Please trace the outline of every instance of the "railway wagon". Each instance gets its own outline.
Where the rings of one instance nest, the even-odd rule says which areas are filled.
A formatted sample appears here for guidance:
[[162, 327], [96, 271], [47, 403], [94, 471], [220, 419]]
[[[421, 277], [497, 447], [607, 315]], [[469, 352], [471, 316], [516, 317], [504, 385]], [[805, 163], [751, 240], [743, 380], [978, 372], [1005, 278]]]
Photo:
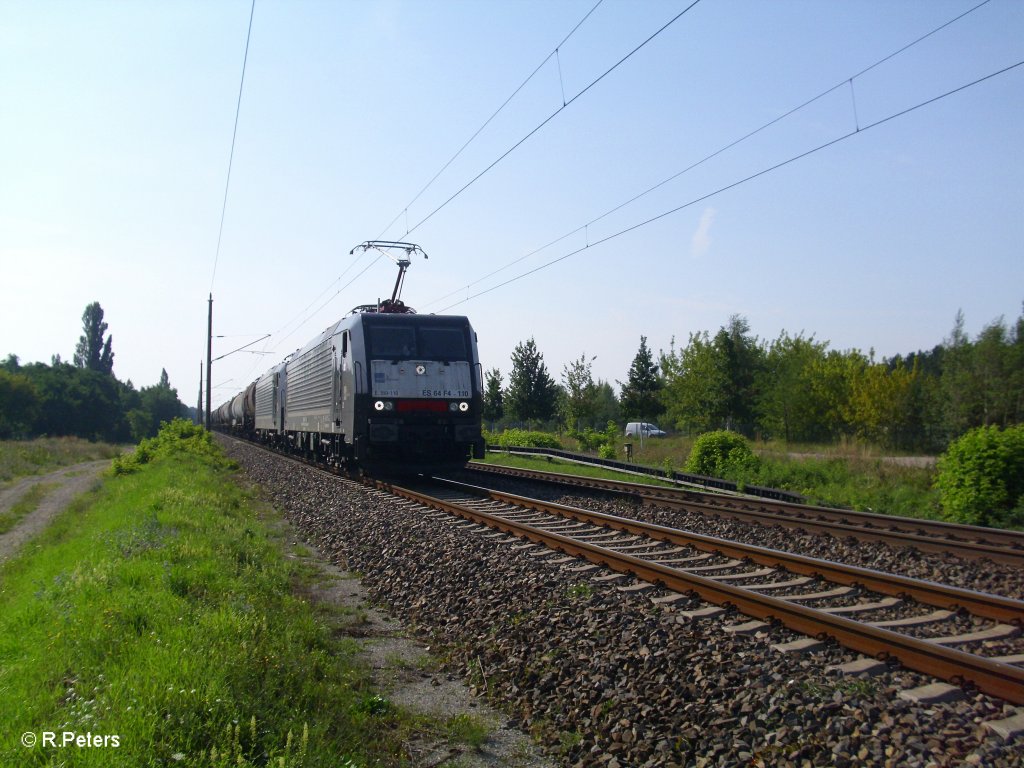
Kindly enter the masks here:
[[259, 441], [276, 445], [281, 441], [284, 435], [284, 411], [287, 391], [286, 380], [286, 361], [271, 369], [254, 383], [254, 427]]

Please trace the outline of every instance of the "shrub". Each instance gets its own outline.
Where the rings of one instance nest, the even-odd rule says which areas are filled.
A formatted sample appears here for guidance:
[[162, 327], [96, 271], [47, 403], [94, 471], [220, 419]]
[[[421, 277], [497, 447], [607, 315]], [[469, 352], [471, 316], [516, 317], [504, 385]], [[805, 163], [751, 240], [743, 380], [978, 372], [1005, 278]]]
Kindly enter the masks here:
[[489, 445], [505, 448], [518, 447], [531, 447], [561, 449], [561, 444], [555, 436], [546, 433], [517, 429], [506, 429], [500, 434], [488, 433], [485, 437]]
[[969, 431], [953, 442], [939, 460], [936, 487], [939, 491], [945, 519], [960, 523], [978, 525], [1021, 525], [1024, 511], [1024, 424], [1003, 430], [996, 426], [982, 427]]
[[736, 479], [757, 471], [759, 467], [759, 460], [754, 454], [746, 438], [739, 434], [728, 430], [721, 430], [703, 434], [695, 441], [685, 467], [686, 472], [713, 477]]
[[615, 422], [610, 420], [604, 430], [599, 432], [590, 427], [585, 428], [582, 432], [570, 431], [569, 436], [579, 442], [580, 450], [586, 452], [596, 451], [601, 458], [608, 459], [617, 459], [621, 437], [621, 432]]
[[225, 459], [213, 442], [212, 434], [203, 428], [184, 419], [177, 418], [169, 422], [162, 422], [158, 436], [142, 440], [134, 450], [115, 458], [112, 467], [114, 474], [128, 474], [138, 471], [142, 466], [159, 457], [181, 453], [191, 453], [205, 456], [216, 465], [228, 467], [233, 463]]

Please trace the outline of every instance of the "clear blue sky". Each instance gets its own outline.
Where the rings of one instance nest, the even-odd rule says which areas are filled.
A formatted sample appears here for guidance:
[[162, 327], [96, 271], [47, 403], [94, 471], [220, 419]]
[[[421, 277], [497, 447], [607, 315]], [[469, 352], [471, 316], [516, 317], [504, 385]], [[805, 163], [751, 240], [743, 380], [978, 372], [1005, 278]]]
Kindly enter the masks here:
[[[356, 305], [389, 295], [396, 268], [382, 259], [349, 285], [370, 259], [348, 255], [353, 245], [380, 237], [418, 242], [431, 258], [413, 262], [402, 298], [422, 311], [467, 313], [477, 327], [484, 366], [509, 372], [512, 347], [533, 335], [556, 380], [567, 362], [586, 353], [600, 378], [623, 381], [643, 334], [655, 351], [742, 314], [761, 339], [802, 331], [841, 349], [874, 349], [879, 357], [930, 348], [947, 336], [961, 308], [972, 336], [999, 316], [1018, 317], [1024, 290], [1024, 66], [883, 124], [476, 298], [463, 299], [865, 126], [1024, 59], [1024, 1], [994, 0], [921, 43], [584, 230], [582, 225], [816, 96], [976, 5], [976, 0], [801, 1], [703, 0], [586, 93], [571, 99], [688, 5], [688, 1], [605, 0], [446, 171], [404, 212], [410, 201], [594, 6], [595, 0], [256, 1], [220, 254], [214, 266], [250, 6], [248, 0], [151, 2], [0, 0], [0, 355], [15, 353], [25, 362], [71, 357], [87, 303], [100, 301], [114, 337], [115, 374], [140, 386], [154, 384], [165, 367], [184, 402], [195, 403], [205, 346], [207, 294], [214, 293], [215, 357], [270, 332], [271, 338], [214, 366], [214, 402], [221, 402]], [[572, 102], [506, 158], [422, 224], [447, 199], [563, 105]], [[564, 240], [480, 282], [475, 281], [570, 232]]]

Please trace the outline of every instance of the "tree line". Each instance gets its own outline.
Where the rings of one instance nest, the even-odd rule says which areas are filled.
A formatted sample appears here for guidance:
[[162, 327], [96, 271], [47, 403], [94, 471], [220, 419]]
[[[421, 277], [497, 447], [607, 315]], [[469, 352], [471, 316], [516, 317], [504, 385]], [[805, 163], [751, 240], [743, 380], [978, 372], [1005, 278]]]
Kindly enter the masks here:
[[655, 357], [644, 336], [617, 397], [610, 383], [592, 379], [590, 360], [585, 354], [563, 367], [560, 384], [551, 377], [532, 337], [515, 348], [507, 387], [498, 368], [486, 372], [484, 418], [491, 426], [511, 421], [564, 426], [572, 431], [587, 427], [603, 428], [607, 421], [656, 420], [691, 435], [726, 429], [748, 436], [797, 442], [832, 442], [851, 438], [888, 448], [937, 452], [970, 429], [987, 426], [1006, 427], [1024, 422], [1024, 314], [1011, 326], [1001, 317], [987, 325], [972, 341], [965, 331], [963, 314], [958, 312], [950, 336], [932, 349], [878, 360], [872, 351], [830, 349], [829, 343], [801, 333], [794, 335], [784, 331], [772, 341], [754, 337], [745, 318], [735, 314], [713, 335], [707, 331], [692, 332], [684, 346], [673, 343]]
[[0, 364], [0, 439], [25, 438], [39, 436], [70, 436], [110, 442], [135, 442], [157, 434], [161, 422], [188, 415], [189, 410], [179, 401], [177, 392], [170, 384], [166, 370], [162, 370], [159, 384], [137, 390], [130, 380], [121, 383], [114, 375], [112, 341], [101, 305], [96, 301], [87, 306], [82, 316], [83, 330], [75, 349], [72, 363], [63, 362], [58, 354], [53, 357], [50, 366], [39, 362], [22, 365], [16, 354], [10, 354]]

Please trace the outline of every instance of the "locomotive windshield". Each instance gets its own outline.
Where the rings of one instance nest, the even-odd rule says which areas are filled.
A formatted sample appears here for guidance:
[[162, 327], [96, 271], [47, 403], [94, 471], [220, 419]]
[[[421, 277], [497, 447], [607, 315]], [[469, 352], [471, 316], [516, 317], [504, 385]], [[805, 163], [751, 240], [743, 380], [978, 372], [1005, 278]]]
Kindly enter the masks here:
[[417, 345], [416, 340], [416, 330], [412, 327], [379, 327], [370, 329], [370, 350], [372, 359], [410, 359], [416, 356]]
[[468, 360], [464, 334], [461, 328], [440, 328], [420, 327], [419, 332], [419, 352], [423, 358], [433, 360]]
[[413, 359], [446, 361], [469, 360], [464, 329], [459, 327], [401, 326], [375, 326], [368, 329], [370, 359], [408, 360]]

